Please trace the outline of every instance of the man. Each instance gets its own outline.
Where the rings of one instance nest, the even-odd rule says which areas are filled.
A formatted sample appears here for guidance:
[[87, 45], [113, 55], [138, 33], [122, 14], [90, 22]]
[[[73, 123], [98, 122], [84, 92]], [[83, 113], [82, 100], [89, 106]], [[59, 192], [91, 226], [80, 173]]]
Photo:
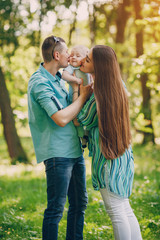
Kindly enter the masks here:
[[79, 240], [83, 239], [84, 212], [87, 204], [87, 198], [85, 172], [85, 165], [79, 139], [74, 125], [72, 121], [79, 112], [92, 91], [90, 86], [82, 87], [83, 91], [75, 102], [69, 105], [69, 97], [60, 73], [58, 69], [68, 67], [69, 56], [68, 49], [63, 39], [51, 36], [44, 40], [42, 47], [42, 52], [44, 63], [41, 63], [39, 68], [31, 77], [28, 86], [28, 93], [29, 123], [38, 164], [44, 160], [47, 182], [47, 207], [44, 213], [43, 226], [43, 240], [57, 240], [58, 236], [58, 225], [60, 220], [61, 220], [67, 195], [68, 195], [69, 207], [67, 219], [67, 227], [66, 240]]

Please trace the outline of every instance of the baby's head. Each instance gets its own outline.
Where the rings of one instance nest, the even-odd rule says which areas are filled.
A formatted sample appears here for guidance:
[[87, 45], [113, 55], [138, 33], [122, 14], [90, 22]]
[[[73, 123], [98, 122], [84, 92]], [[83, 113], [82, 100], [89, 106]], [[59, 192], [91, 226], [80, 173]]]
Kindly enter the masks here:
[[74, 67], [79, 67], [81, 64], [81, 60], [86, 57], [87, 52], [88, 54], [89, 49], [86, 47], [82, 45], [76, 45], [76, 46], [72, 48], [70, 58], [70, 65], [72, 65]]

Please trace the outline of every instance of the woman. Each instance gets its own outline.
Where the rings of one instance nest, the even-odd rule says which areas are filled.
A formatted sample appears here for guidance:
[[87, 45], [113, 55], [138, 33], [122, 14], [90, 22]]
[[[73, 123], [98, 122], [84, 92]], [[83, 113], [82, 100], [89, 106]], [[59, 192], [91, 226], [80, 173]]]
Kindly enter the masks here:
[[[134, 174], [134, 160], [131, 145], [131, 139], [129, 115], [129, 108], [127, 94], [124, 84], [121, 78], [119, 66], [117, 60], [116, 55], [113, 49], [107, 46], [97, 45], [91, 49], [89, 53], [83, 61], [80, 70], [86, 73], [90, 73], [92, 75], [94, 83], [94, 93], [82, 109], [78, 116], [78, 120], [81, 125], [86, 126], [86, 129], [90, 131], [89, 149], [92, 154], [92, 182], [95, 190], [100, 190], [105, 206], [107, 212], [111, 219], [114, 232], [114, 236], [116, 240], [138, 240], [142, 239], [138, 222], [133, 212], [128, 199], [131, 194]], [[77, 86], [74, 85], [73, 96], [74, 101], [77, 97]]]

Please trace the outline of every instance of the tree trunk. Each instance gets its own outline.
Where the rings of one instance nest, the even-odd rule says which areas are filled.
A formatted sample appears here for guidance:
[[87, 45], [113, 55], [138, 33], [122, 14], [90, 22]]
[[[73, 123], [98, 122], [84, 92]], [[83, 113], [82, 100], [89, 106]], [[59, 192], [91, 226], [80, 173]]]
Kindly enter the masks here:
[[[125, 30], [127, 22], [128, 19], [130, 14], [126, 9], [126, 7], [130, 5], [130, 0], [123, 0], [123, 2], [121, 3], [119, 3], [117, 13], [116, 23], [116, 27], [117, 29], [115, 42], [118, 44], [123, 44], [125, 41]], [[123, 72], [123, 65], [120, 61], [119, 65], [120, 65], [121, 72]], [[117, 48], [119, 48], [119, 45], [117, 45]], [[126, 53], [122, 53], [123, 55]]]
[[94, 4], [92, 5], [88, 5], [89, 15], [89, 20], [90, 34], [91, 46], [95, 45], [95, 39], [96, 25], [96, 19], [95, 12], [95, 8]]
[[76, 22], [77, 22], [76, 18], [77, 14], [75, 12], [74, 19], [74, 20], [72, 24], [70, 24], [69, 38], [68, 45], [69, 47], [71, 45], [72, 35], [76, 28]]
[[79, 0], [76, 0], [76, 11], [74, 13], [74, 17], [73, 22], [74, 23], [70, 24], [69, 39], [68, 42], [68, 46], [72, 45], [71, 44], [73, 31], [74, 32], [76, 30], [77, 16], [77, 12], [79, 4]]
[[118, 7], [117, 14], [116, 24], [117, 28], [116, 39], [116, 43], [123, 43], [124, 41], [124, 36], [126, 24], [130, 14], [126, 9], [126, 7], [130, 5], [130, 0], [123, 0], [123, 3], [120, 3]]
[[27, 163], [28, 161], [27, 157], [23, 149], [18, 136], [15, 125], [15, 122], [12, 110], [10, 103], [10, 100], [7, 88], [5, 82], [4, 74], [3, 73], [1, 67], [0, 68], [0, 100], [1, 118], [2, 122], [4, 131], [4, 136], [6, 140], [8, 148], [9, 154], [12, 160], [12, 163], [15, 163], [17, 161]]
[[[146, 86], [147, 84], [148, 77], [146, 73], [142, 73], [140, 78], [142, 90], [142, 94], [143, 100], [141, 112], [144, 114], [144, 119], [145, 119], [147, 123], [145, 127], [147, 128], [146, 132], [144, 132], [144, 138], [143, 143], [148, 143], [146, 142], [152, 141], [154, 144], [154, 134], [152, 122], [151, 116], [151, 112], [150, 97], [151, 99], [150, 93], [150, 89]], [[137, 58], [142, 55], [144, 51], [143, 46], [143, 31], [141, 27], [137, 32], [136, 35], [136, 48]], [[141, 12], [141, 8], [140, 1], [138, 0], [134, 0], [134, 5], [136, 17], [136, 19], [142, 19]]]

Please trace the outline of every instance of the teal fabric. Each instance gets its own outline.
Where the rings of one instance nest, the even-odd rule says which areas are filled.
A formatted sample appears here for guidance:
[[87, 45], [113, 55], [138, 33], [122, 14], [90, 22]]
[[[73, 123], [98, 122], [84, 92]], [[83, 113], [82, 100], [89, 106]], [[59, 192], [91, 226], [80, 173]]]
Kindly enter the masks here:
[[[131, 195], [134, 173], [134, 163], [133, 154], [131, 146], [125, 152], [121, 157], [111, 160], [104, 157], [100, 150], [99, 140], [98, 117], [96, 107], [96, 103], [95, 98], [93, 93], [90, 98], [84, 106], [78, 116], [78, 121], [89, 130], [89, 152], [92, 157], [92, 183], [95, 190], [99, 190], [99, 188], [106, 188], [110, 191], [123, 197], [128, 197]], [[106, 177], [106, 172], [108, 173]], [[105, 167], [106, 169], [107, 171], [105, 171]]]
[[77, 78], [82, 78], [83, 80], [83, 84], [84, 86], [90, 83], [90, 81], [89, 74], [87, 73], [82, 72], [80, 69], [80, 67], [74, 67], [70, 65], [64, 69], [66, 71], [72, 75], [73, 75], [74, 72]]
[[63, 80], [61, 80], [61, 74], [58, 72], [55, 77], [53, 76], [44, 68], [42, 63], [39, 68], [31, 77], [29, 81], [28, 88], [28, 110], [29, 124], [33, 141], [37, 162], [39, 163], [47, 159], [54, 157], [58, 157], [75, 158], [80, 157], [82, 153], [79, 140], [76, 129], [72, 121], [64, 127], [58, 126], [50, 117], [59, 110], [64, 108], [69, 105], [69, 96]]

